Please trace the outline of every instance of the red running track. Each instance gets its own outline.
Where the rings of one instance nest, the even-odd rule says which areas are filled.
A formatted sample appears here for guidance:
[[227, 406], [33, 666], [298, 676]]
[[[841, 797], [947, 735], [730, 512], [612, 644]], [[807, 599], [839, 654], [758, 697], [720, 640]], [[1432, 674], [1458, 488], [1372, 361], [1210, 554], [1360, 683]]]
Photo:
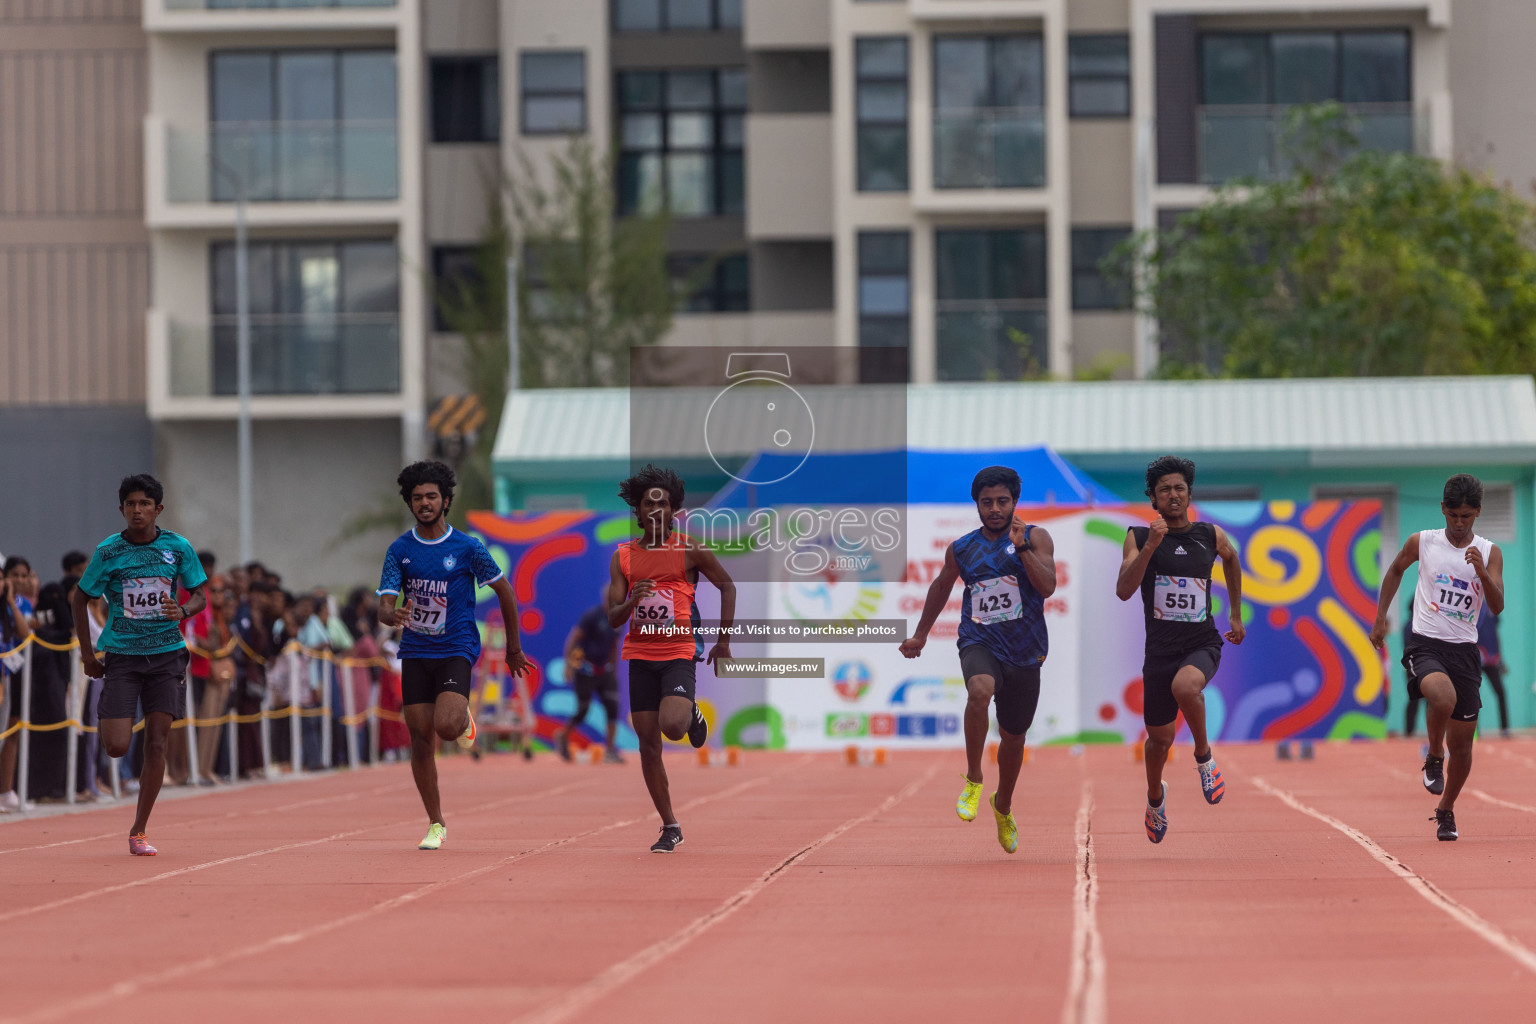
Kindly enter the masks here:
[[1320, 745], [1314, 762], [1277, 762], [1269, 747], [1221, 748], [1228, 793], [1219, 807], [1204, 806], [1187, 747], [1171, 766], [1170, 835], [1160, 847], [1144, 839], [1141, 768], [1124, 748], [1037, 749], [1019, 785], [1020, 852], [1003, 855], [986, 811], [971, 825], [954, 818], [961, 755], [897, 753], [887, 767], [847, 767], [835, 756], [749, 753], [741, 768], [700, 768], [679, 756], [669, 767], [687, 843], [670, 858], [646, 852], [657, 828], [633, 757], [626, 768], [454, 757], [440, 762], [450, 836], [438, 854], [414, 849], [425, 824], [405, 765], [163, 803], [150, 828], [159, 858], [126, 856], [127, 807], [0, 825], [0, 1021], [639, 1021], [922, 1021], [1006, 1019], [1080, 1021], [1530, 1020], [1536, 989], [1536, 741], [1483, 742], [1458, 812], [1462, 841], [1437, 844], [1429, 817], [1433, 799], [1417, 784], [1418, 744], [1405, 742]]

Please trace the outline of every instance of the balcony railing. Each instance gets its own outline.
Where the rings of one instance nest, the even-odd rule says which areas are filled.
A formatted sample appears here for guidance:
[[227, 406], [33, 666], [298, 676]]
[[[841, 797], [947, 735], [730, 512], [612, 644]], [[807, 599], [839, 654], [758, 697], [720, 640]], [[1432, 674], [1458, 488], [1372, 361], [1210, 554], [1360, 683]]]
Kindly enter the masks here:
[[212, 123], [206, 131], [186, 131], [170, 127], [167, 132], [167, 199], [171, 202], [230, 202], [236, 197], [231, 172], [243, 179], [246, 198], [252, 202], [377, 201], [397, 199], [399, 192], [399, 148], [397, 123], [393, 121]]
[[167, 10], [225, 10], [323, 8], [387, 8], [397, 6], [398, 0], [163, 0]]
[[[400, 389], [399, 317], [391, 314], [291, 315], [254, 315], [251, 328], [251, 374], [253, 395], [396, 394]], [[233, 316], [217, 316], [207, 323], [169, 323], [171, 397], [234, 396], [237, 392], [237, 327]]]
[[[1284, 176], [1290, 170], [1282, 154], [1286, 120], [1291, 108], [1283, 106], [1220, 105], [1202, 107], [1197, 110], [1200, 182], [1204, 184], [1219, 184], [1239, 178], [1271, 180]], [[1346, 109], [1361, 148], [1391, 152], [1415, 151], [1416, 119], [1411, 103], [1392, 104], [1348, 105]]]
[[1038, 188], [1045, 184], [1045, 125], [1043, 111], [1036, 109], [995, 109], [939, 110], [933, 116], [933, 167], [934, 187], [944, 189], [983, 188]]
[[937, 357], [936, 368], [938, 380], [1017, 380], [1029, 375], [1045, 373], [1049, 368], [1048, 319], [1045, 300], [941, 300], [937, 304], [936, 323]]

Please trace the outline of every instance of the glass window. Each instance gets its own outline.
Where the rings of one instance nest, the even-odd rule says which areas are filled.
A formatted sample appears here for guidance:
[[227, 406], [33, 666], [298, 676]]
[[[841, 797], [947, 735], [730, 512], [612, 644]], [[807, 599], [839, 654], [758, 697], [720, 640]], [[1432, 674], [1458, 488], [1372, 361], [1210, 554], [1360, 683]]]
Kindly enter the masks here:
[[433, 290], [433, 330], [444, 332], [453, 330], [454, 326], [444, 314], [444, 306], [457, 310], [465, 300], [466, 291], [471, 294], [483, 286], [478, 261], [478, 249], [473, 246], [435, 246], [432, 250]]
[[657, 31], [662, 30], [662, 0], [614, 0], [613, 9], [614, 30], [620, 32]]
[[564, 134], [585, 132], [586, 127], [586, 73], [584, 52], [525, 52], [521, 56], [520, 81], [522, 109], [521, 130], [523, 135]]
[[1043, 55], [1040, 35], [1012, 35], [1008, 36], [937, 36], [934, 41], [933, 179], [938, 188], [1009, 188], [1040, 187], [1045, 181], [1045, 149]]
[[436, 143], [478, 143], [499, 141], [500, 135], [499, 60], [495, 55], [460, 57], [433, 57], [430, 67], [432, 128], [432, 141]]
[[910, 234], [904, 231], [863, 232], [858, 235], [859, 297], [859, 344], [870, 347], [904, 347], [910, 343]]
[[1201, 101], [1206, 105], [1292, 105], [1337, 100], [1350, 104], [1411, 102], [1411, 38], [1406, 30], [1362, 30], [1337, 32], [1321, 31], [1235, 34], [1213, 33], [1200, 37]]
[[1123, 289], [1112, 285], [1102, 270], [1103, 262], [1121, 242], [1130, 236], [1131, 228], [1112, 227], [1108, 228], [1075, 228], [1072, 232], [1072, 296], [1073, 308], [1079, 310], [1116, 310], [1130, 308], [1129, 297]]
[[1042, 228], [938, 230], [935, 234], [937, 376], [943, 380], [1011, 379], [1048, 370], [1045, 237]]
[[214, 54], [211, 61], [212, 79], [212, 121], [217, 122], [269, 122], [275, 120], [274, 56], [270, 53], [227, 52]]
[[1129, 116], [1131, 111], [1129, 39], [1127, 35], [1078, 35], [1068, 38], [1069, 110], [1072, 117], [1093, 117], [1116, 118]]
[[620, 147], [618, 186], [619, 211], [622, 215], [664, 208], [678, 216], [714, 216], [742, 214], [745, 202], [743, 158], [746, 75], [741, 69], [705, 69], [664, 72], [625, 72], [618, 75], [615, 91], [619, 102], [618, 140]]
[[739, 31], [742, 24], [742, 0], [611, 0], [614, 32], [713, 31]]
[[744, 312], [750, 310], [750, 266], [747, 254], [737, 253], [722, 258], [683, 253], [670, 255], [668, 265], [680, 312]]
[[[398, 325], [399, 271], [397, 248], [393, 240], [317, 241], [265, 241], [249, 245], [248, 281], [251, 298], [252, 388], [257, 394], [391, 393], [400, 390]], [[211, 368], [215, 394], [233, 394], [236, 386], [235, 246], [222, 241], [211, 247], [213, 344]]]
[[234, 199], [234, 183], [221, 169], [228, 167], [240, 176], [248, 199], [260, 201], [391, 199], [398, 195], [397, 78], [394, 52], [384, 50], [307, 50], [299, 51], [228, 51], [211, 54], [210, 150], [219, 163], [210, 168], [210, 195], [219, 202]]
[[906, 191], [909, 182], [908, 135], [908, 42], [906, 37], [874, 37], [856, 39], [856, 139], [858, 188], [862, 191]]
[[1200, 41], [1201, 86], [1202, 102], [1208, 105], [1263, 105], [1269, 103], [1268, 37], [1261, 34], [1222, 34], [1203, 36]]
[[1373, 32], [1358, 31], [1341, 33], [1341, 99], [1347, 103], [1405, 103], [1411, 101], [1410, 35], [1405, 31], [1389, 31]]

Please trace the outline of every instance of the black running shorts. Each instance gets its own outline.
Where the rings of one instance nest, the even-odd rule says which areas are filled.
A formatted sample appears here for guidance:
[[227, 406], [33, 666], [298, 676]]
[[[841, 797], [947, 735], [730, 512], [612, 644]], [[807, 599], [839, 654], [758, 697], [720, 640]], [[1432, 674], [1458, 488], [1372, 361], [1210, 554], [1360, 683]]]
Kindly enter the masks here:
[[1199, 647], [1183, 654], [1161, 655], [1148, 655], [1144, 661], [1143, 685], [1144, 721], [1149, 728], [1167, 725], [1175, 720], [1180, 710], [1172, 692], [1172, 684], [1177, 673], [1185, 666], [1193, 666], [1199, 669], [1208, 685], [1218, 669], [1221, 655], [1221, 644], [1219, 640], [1215, 644]]
[[1014, 736], [1023, 736], [1032, 724], [1039, 700], [1041, 667], [1039, 663], [1028, 666], [1020, 666], [1004, 661], [983, 645], [971, 644], [961, 649], [960, 656], [963, 675], [968, 685], [974, 676], [985, 675], [994, 679], [994, 700], [999, 730]]
[[414, 704], [434, 704], [441, 693], [457, 693], [469, 699], [471, 691], [471, 663], [466, 657], [458, 656], [438, 659], [403, 658], [401, 677], [403, 707]]
[[1481, 706], [1480, 688], [1482, 679], [1482, 668], [1479, 650], [1475, 643], [1457, 643], [1426, 637], [1410, 632], [1401, 661], [1407, 672], [1407, 694], [1412, 699], [1422, 699], [1421, 682], [1432, 673], [1442, 673], [1448, 676], [1455, 688], [1456, 700], [1451, 717], [1458, 721], [1473, 722], [1477, 720]]
[[610, 716], [616, 716], [618, 707], [618, 685], [617, 676], [611, 671], [595, 675], [578, 672], [574, 675], [573, 686], [580, 705], [588, 705], [595, 694]]
[[105, 671], [103, 686], [98, 702], [98, 715], [100, 719], [117, 718], [135, 719], [140, 702], [145, 716], [157, 712], [169, 713], [175, 720], [185, 717], [187, 710], [185, 682], [190, 655], [185, 647], [177, 650], [149, 655], [135, 655], [107, 652], [103, 655]]
[[690, 658], [659, 661], [635, 659], [629, 661], [629, 692], [631, 713], [659, 711], [663, 697], [682, 697], [690, 701], [694, 701], [696, 676], [695, 662]]

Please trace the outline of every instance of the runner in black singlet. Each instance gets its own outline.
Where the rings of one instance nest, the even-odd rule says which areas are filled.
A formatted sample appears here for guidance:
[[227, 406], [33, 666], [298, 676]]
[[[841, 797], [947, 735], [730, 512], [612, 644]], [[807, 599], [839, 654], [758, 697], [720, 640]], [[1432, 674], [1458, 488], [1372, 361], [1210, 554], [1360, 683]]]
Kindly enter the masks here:
[[[1146, 492], [1159, 516], [1148, 526], [1129, 529], [1116, 591], [1122, 602], [1141, 592], [1147, 630], [1143, 673], [1146, 771], [1149, 792], [1144, 824], [1150, 841], [1160, 843], [1168, 830], [1162, 772], [1176, 734], [1178, 713], [1182, 711], [1191, 733], [1203, 795], [1209, 804], [1220, 802], [1225, 785], [1207, 740], [1203, 691], [1219, 665], [1223, 638], [1239, 645], [1246, 634], [1241, 618], [1241, 567], [1235, 549], [1221, 528], [1209, 523], [1192, 523], [1188, 517], [1196, 466], [1192, 461], [1169, 455], [1153, 461], [1146, 470]], [[1229, 631], [1219, 634], [1212, 617], [1210, 592], [1212, 568], [1219, 557], [1227, 586]]]

